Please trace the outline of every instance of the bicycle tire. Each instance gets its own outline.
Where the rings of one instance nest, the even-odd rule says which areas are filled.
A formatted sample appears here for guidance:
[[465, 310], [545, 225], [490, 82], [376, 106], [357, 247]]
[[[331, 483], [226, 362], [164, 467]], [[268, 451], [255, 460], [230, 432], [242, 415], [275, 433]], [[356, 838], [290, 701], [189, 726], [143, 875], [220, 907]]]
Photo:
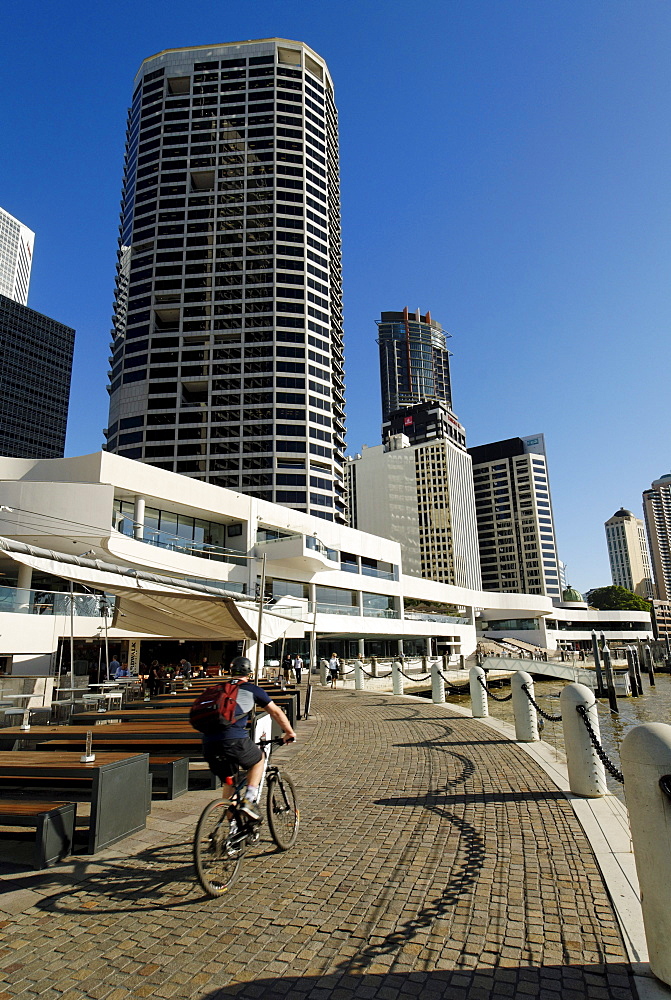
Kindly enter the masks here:
[[230, 842], [232, 831], [235, 833], [237, 821], [228, 819], [226, 815], [230, 804], [226, 801], [216, 800], [206, 806], [199, 818], [194, 836], [193, 849], [194, 863], [198, 880], [204, 891], [211, 897], [220, 896], [232, 886], [238, 877], [246, 845], [244, 838], [233, 847]]
[[279, 773], [268, 778], [266, 806], [268, 825], [272, 839], [278, 848], [282, 850], [287, 850], [295, 844], [298, 833], [300, 815], [294, 783], [288, 775]]

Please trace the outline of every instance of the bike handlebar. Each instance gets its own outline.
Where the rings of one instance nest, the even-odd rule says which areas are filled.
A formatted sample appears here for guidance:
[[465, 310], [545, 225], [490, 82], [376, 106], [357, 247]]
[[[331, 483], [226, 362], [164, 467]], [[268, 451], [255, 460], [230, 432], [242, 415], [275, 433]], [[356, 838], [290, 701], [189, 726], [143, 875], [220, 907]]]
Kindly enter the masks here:
[[284, 737], [276, 737], [268, 740], [261, 738], [258, 745], [262, 750], [267, 746], [274, 745], [284, 745], [286, 741], [286, 743], [294, 742], [296, 738], [292, 737], [285, 741]]

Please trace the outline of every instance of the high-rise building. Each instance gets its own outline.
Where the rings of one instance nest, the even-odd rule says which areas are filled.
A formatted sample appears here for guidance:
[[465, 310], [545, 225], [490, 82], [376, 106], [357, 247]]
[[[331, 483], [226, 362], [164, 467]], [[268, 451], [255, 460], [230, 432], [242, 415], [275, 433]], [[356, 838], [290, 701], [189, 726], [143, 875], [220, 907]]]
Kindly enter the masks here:
[[22, 305], [27, 305], [35, 234], [23, 224], [0, 207], [0, 294]]
[[650, 556], [653, 568], [656, 598], [663, 602], [671, 602], [671, 474], [666, 474], [651, 484], [651, 488], [643, 492], [643, 507], [648, 539]]
[[[429, 437], [413, 445], [405, 434], [389, 435], [385, 445], [363, 449], [361, 454], [349, 460], [347, 466], [351, 523], [353, 527], [401, 542], [404, 570], [408, 574], [479, 591], [481, 585], [471, 460], [464, 445], [449, 437]], [[459, 434], [463, 436], [463, 427], [457, 423]]]
[[559, 570], [546, 456], [543, 434], [510, 439], [467, 449], [472, 459], [483, 590], [540, 594], [560, 599]]
[[344, 377], [337, 116], [331, 78], [324, 60], [303, 43], [277, 38], [164, 51], [144, 61], [137, 76], [128, 121], [110, 379], [109, 451], [344, 523]]
[[63, 457], [66, 431], [75, 331], [5, 296], [0, 294], [0, 456], [35, 459]]
[[394, 411], [383, 424], [382, 430], [383, 444], [392, 436], [402, 434], [407, 437], [411, 445], [423, 443], [438, 438], [449, 439], [462, 448], [466, 446], [465, 430], [447, 404], [441, 401], [421, 403]]
[[623, 587], [648, 600], [653, 598], [653, 583], [644, 522], [636, 517], [631, 511], [621, 508], [605, 523], [605, 527], [612, 580], [614, 585]]
[[381, 320], [377, 322], [381, 380], [383, 422], [387, 422], [393, 412], [405, 407], [428, 401], [443, 401], [450, 409], [452, 404], [449, 362], [450, 354], [446, 346], [447, 335], [439, 323], [433, 320], [429, 311], [423, 317], [418, 309], [415, 314], [410, 314], [407, 307], [401, 312], [381, 312]]

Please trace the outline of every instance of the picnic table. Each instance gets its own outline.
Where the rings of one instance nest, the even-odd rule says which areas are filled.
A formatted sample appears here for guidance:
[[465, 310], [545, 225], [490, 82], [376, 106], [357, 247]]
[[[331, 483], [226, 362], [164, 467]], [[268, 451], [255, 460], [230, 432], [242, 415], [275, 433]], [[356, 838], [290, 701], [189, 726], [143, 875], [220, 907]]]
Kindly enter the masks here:
[[53, 796], [54, 788], [76, 787], [79, 793], [89, 797], [91, 801], [87, 852], [92, 854], [144, 828], [146, 824], [149, 778], [147, 753], [126, 753], [110, 752], [96, 753], [95, 762], [86, 763], [81, 761], [81, 751], [71, 751], [47, 753], [23, 750], [8, 750], [0, 753], [0, 805], [3, 797], [10, 798], [9, 789], [46, 788]]

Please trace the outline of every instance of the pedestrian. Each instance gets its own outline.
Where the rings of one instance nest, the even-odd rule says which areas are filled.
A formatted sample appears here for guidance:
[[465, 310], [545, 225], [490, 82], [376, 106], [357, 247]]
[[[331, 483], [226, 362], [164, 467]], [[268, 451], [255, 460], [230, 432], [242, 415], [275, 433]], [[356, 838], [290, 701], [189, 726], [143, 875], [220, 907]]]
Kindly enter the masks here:
[[148, 673], [147, 682], [150, 698], [155, 698], [160, 689], [161, 683], [161, 668], [159, 663], [156, 659], [151, 662]]
[[331, 685], [331, 689], [335, 689], [340, 666], [340, 662], [337, 654], [333, 652], [328, 664], [329, 674]]
[[288, 683], [290, 679], [290, 675], [293, 669], [292, 664], [292, 658], [291, 653], [287, 652], [284, 657], [282, 664], [282, 670], [285, 683]]
[[190, 662], [183, 657], [180, 661], [181, 674], [183, 678], [190, 679], [192, 674], [192, 666]]
[[299, 652], [295, 658], [293, 665], [296, 679], [296, 683], [299, 685], [301, 682], [302, 671], [304, 662]]
[[121, 664], [114, 655], [112, 659], [109, 663], [108, 670], [108, 681], [116, 677], [116, 671], [120, 669]]

